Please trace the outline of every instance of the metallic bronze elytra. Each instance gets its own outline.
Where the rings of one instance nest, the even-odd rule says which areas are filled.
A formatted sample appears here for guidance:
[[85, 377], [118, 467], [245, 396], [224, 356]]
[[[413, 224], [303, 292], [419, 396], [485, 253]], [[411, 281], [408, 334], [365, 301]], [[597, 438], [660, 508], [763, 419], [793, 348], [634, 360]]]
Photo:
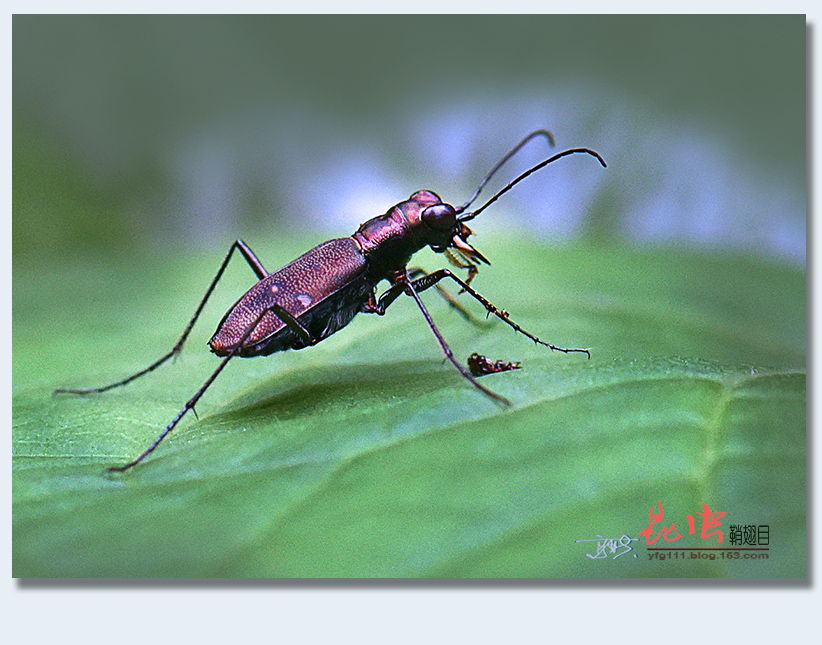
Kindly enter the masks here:
[[[467, 241], [472, 232], [466, 224], [526, 177], [562, 157], [579, 153], [593, 156], [606, 168], [601, 155], [587, 148], [572, 148], [549, 157], [512, 180], [475, 211], [466, 211], [493, 175], [530, 140], [543, 135], [553, 147], [553, 136], [545, 129], [529, 134], [489, 171], [467, 202], [457, 207], [444, 203], [436, 193], [426, 190], [418, 191], [386, 212], [363, 223], [352, 236], [323, 243], [271, 274], [242, 239], [234, 242], [185, 329], [172, 350], [142, 370], [121, 380], [100, 388], [59, 388], [54, 393], [97, 394], [126, 384], [150, 372], [178, 354], [237, 248], [258, 278], [258, 282], [228, 310], [208, 344], [212, 352], [223, 358], [218, 367], [146, 450], [126, 465], [113, 467], [108, 471], [124, 471], [143, 461], [194, 406], [232, 358], [266, 356], [275, 352], [315, 345], [347, 325], [359, 312], [383, 315], [390, 304], [403, 292], [415, 301], [449, 361], [479, 392], [504, 405], [511, 403], [478, 382], [475, 376], [519, 368], [519, 363], [491, 362], [480, 355], [467, 370], [454, 356], [418, 294], [434, 286], [465, 316], [470, 314], [438, 283], [448, 277], [491, 314], [534, 342], [555, 351], [590, 354], [588, 349], [559, 347], [543, 341], [514, 323], [506, 310], [497, 308], [469, 285], [478, 271], [478, 263], [491, 263]], [[454, 266], [469, 271], [465, 281], [446, 268], [429, 273], [407, 266], [413, 255], [425, 247], [444, 254]], [[384, 279], [391, 285], [377, 298], [376, 287]]]

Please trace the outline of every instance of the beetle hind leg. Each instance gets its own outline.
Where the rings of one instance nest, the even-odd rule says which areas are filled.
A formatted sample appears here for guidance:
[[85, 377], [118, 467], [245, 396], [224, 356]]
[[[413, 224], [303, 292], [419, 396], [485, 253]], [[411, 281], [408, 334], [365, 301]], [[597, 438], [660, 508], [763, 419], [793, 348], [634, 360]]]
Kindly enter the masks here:
[[171, 350], [145, 368], [119, 381], [100, 387], [72, 388], [58, 388], [53, 393], [84, 394], [101, 393], [127, 384], [153, 371], [173, 357], [179, 354], [200, 314], [223, 274], [236, 248], [239, 251], [259, 280], [268, 275], [262, 263], [243, 240], [238, 239], [231, 246], [226, 256], [192, 317], [177, 342]]

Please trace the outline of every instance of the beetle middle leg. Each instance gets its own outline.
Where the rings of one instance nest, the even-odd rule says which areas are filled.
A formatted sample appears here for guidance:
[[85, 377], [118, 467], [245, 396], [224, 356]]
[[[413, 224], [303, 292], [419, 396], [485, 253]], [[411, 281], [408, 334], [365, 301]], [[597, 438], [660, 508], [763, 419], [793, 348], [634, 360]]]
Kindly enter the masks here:
[[509, 318], [507, 311], [498, 308], [448, 269], [441, 269], [430, 274], [425, 274], [413, 280], [410, 271], [403, 272], [397, 275], [394, 282], [379, 298], [376, 302], [370, 301], [364, 308], [365, 312], [383, 315], [388, 307], [403, 292], [413, 297], [437, 339], [446, 357], [460, 372], [468, 380], [478, 389], [488, 396], [506, 405], [511, 405], [507, 399], [491, 391], [476, 381], [473, 375], [456, 360], [451, 349], [439, 331], [421, 299], [418, 293], [437, 285], [443, 278], [451, 278], [467, 293], [483, 304], [490, 315], [492, 313], [515, 330], [534, 341], [555, 351], [585, 353], [590, 360], [590, 350], [578, 348], [564, 348], [545, 342], [523, 329]]
[[[456, 360], [451, 349], [436, 326], [427, 309], [419, 296], [414, 284], [426, 278], [421, 278], [416, 281], [410, 280], [407, 273], [403, 272], [397, 279], [395, 286], [399, 286], [404, 291], [414, 299], [439, 343], [446, 357], [458, 370], [462, 375], [478, 389], [491, 398], [507, 406], [511, 405], [510, 401], [485, 387], [476, 380], [473, 375]], [[392, 287], [389, 292], [394, 288]]]
[[165, 438], [172, 431], [190, 409], [196, 414], [195, 406], [199, 400], [231, 359], [237, 356], [244, 344], [267, 314], [272, 313], [278, 317], [307, 344], [316, 344], [317, 340], [286, 310], [277, 304], [272, 304], [260, 312], [254, 321], [243, 333], [237, 343], [223, 359], [215, 370], [191, 398], [147, 449], [136, 458], [122, 466], [116, 466], [108, 468], [108, 472], [122, 472], [129, 469], [144, 460]]
[[55, 394], [61, 393], [80, 394], [101, 393], [125, 385], [146, 374], [152, 372], [180, 352], [200, 314], [223, 274], [232, 256], [235, 249], [239, 250], [243, 257], [260, 280], [268, 275], [262, 263], [243, 240], [239, 239], [233, 243], [190, 321], [185, 328], [182, 334], [172, 349], [147, 367], [121, 380], [102, 387], [74, 388], [59, 388], [55, 390]]

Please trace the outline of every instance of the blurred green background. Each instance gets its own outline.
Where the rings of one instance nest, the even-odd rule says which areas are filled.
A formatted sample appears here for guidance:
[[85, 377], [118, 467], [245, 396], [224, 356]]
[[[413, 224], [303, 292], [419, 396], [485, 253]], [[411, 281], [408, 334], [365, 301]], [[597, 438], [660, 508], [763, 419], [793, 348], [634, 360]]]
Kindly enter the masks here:
[[[805, 446], [806, 24], [803, 16], [712, 17], [434, 16], [360, 17], [14, 16], [13, 32], [13, 576], [803, 577], [805, 573]], [[590, 146], [609, 162], [607, 170], [581, 154], [550, 165], [473, 221], [478, 248], [492, 260], [472, 284], [525, 327], [557, 345], [591, 347], [592, 359], [547, 353], [500, 325], [468, 325], [433, 294], [424, 299], [460, 359], [473, 351], [523, 364], [523, 370], [485, 377], [483, 383], [515, 404], [503, 411], [458, 378], [409, 300], [400, 298], [385, 317], [363, 316], [316, 348], [230, 364], [198, 405], [199, 420], [187, 417], [146, 463], [122, 477], [106, 477], [103, 468], [131, 459], [146, 447], [217, 365], [204, 346], [221, 314], [254, 280], [246, 267], [230, 268], [177, 363], [105, 396], [53, 397], [57, 386], [103, 385], [140, 369], [171, 348], [233, 239], [244, 238], [272, 271], [324, 239], [351, 234], [360, 223], [424, 187], [459, 205], [501, 155], [534, 128], [551, 128], [560, 147]], [[686, 514], [726, 510], [724, 525], [770, 525], [769, 560], [651, 562], [643, 544], [636, 559], [592, 561], [578, 540], [639, 534], [659, 500], [688, 548], [706, 544], [687, 532]], [[488, 186], [490, 191], [549, 153], [537, 140]], [[425, 250], [414, 261], [433, 270], [443, 258]]]
[[[153, 244], [176, 254], [178, 244], [224, 248], [237, 236], [275, 239], [296, 228], [313, 240], [350, 233], [358, 224], [422, 187], [439, 191], [446, 201], [461, 203], [492, 164], [527, 132], [542, 126], [553, 130], [560, 147], [591, 146], [610, 162], [605, 174], [587, 159], [565, 160], [505, 198], [511, 217], [487, 213], [478, 229], [504, 224], [545, 238], [671, 242], [755, 250], [803, 263], [805, 243], [805, 24], [803, 16], [667, 16], [663, 17], [487, 16], [14, 16], [13, 154], [14, 190], [13, 249], [16, 260], [85, 251], [117, 255]], [[522, 168], [545, 156], [544, 148], [535, 144], [516, 164]]]

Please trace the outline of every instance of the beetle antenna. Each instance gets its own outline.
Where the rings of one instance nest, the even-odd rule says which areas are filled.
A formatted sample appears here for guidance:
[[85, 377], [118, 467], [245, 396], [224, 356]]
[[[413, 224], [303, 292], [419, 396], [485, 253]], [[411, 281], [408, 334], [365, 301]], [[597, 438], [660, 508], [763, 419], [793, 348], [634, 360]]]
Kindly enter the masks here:
[[544, 129], [540, 129], [529, 134], [504, 156], [487, 174], [482, 180], [468, 201], [460, 207], [456, 209], [457, 213], [463, 212], [477, 197], [487, 183], [502, 166], [526, 144], [532, 139], [538, 136], [545, 136], [552, 148], [555, 144], [553, 136], [551, 132]]
[[476, 210], [468, 213], [458, 218], [460, 222], [468, 221], [474, 218], [494, 202], [502, 195], [533, 173], [553, 162], [563, 157], [578, 153], [588, 154], [596, 158], [603, 167], [607, 167], [606, 163], [598, 153], [587, 148], [572, 148], [559, 153], [539, 163], [523, 173], [513, 180], [489, 199], [486, 203]]

